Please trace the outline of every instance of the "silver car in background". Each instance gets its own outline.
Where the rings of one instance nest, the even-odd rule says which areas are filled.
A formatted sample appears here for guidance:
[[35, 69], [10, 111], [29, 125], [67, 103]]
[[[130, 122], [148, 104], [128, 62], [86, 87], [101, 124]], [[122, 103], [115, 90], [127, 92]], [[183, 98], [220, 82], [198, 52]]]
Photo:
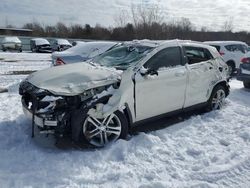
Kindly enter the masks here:
[[68, 40], [64, 39], [56, 39], [54, 40], [53, 40], [51, 45], [52, 49], [52, 51], [63, 51], [68, 49], [72, 47], [72, 45]]
[[2, 49], [4, 52], [8, 50], [15, 50], [21, 52], [22, 52], [22, 44], [19, 38], [17, 37], [4, 37], [1, 44], [2, 48]]
[[101, 42], [94, 42], [78, 43], [77, 45], [62, 52], [56, 52], [52, 53], [52, 65], [55, 66], [61, 65], [74, 63], [78, 62], [82, 62], [93, 58], [107, 51], [112, 48], [118, 44], [117, 42], [113, 42], [103, 41]]

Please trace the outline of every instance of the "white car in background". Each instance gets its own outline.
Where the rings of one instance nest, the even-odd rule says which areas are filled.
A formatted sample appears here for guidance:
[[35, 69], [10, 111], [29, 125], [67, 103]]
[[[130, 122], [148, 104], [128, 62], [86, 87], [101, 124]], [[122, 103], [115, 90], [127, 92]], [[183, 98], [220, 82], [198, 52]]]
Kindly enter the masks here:
[[238, 69], [242, 59], [248, 51], [248, 46], [246, 43], [238, 41], [207, 41], [203, 43], [213, 46], [217, 49], [217, 50], [221, 55], [228, 66], [229, 68], [229, 74], [231, 75]]
[[1, 43], [2, 49], [4, 52], [8, 50], [13, 50], [17, 51], [22, 52], [22, 44], [19, 38], [18, 37], [14, 37], [10, 36], [11, 37], [4, 37]]
[[107, 51], [112, 48], [119, 43], [115, 42], [103, 41], [99, 41], [97, 42], [79, 42], [77, 45], [70, 48], [62, 52], [56, 52], [52, 53], [52, 65], [55, 66], [68, 64], [80, 62], [84, 62], [85, 61], [93, 58]]
[[97, 147], [102, 147], [120, 138], [126, 138], [129, 127], [134, 126], [143, 121], [168, 115], [196, 108], [204, 108], [208, 110], [215, 110], [220, 109], [223, 105], [226, 97], [229, 93], [229, 87], [227, 79], [227, 67], [218, 52], [211, 46], [189, 41], [184, 41], [175, 40], [162, 42], [148, 41], [127, 42], [119, 45], [88, 62], [54, 67], [33, 73], [25, 80], [20, 85], [19, 92], [22, 96], [22, 102], [24, 111], [27, 116], [32, 118], [34, 135], [34, 126], [39, 130], [36, 134], [54, 134], [56, 138], [71, 135], [72, 139], [77, 142], [90, 144]]

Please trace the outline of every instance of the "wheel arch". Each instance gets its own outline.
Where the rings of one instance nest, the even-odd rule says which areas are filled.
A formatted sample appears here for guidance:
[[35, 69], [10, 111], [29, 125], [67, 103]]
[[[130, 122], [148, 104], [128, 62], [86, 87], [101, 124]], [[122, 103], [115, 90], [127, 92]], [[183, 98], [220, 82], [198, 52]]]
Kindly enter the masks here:
[[234, 70], [236, 67], [236, 62], [232, 59], [229, 60], [225, 62], [227, 63], [225, 64], [229, 65], [230, 65], [230, 64], [234, 66]]
[[127, 119], [129, 129], [130, 128], [131, 128], [133, 124], [133, 118], [132, 113], [130, 109], [128, 104], [126, 103], [125, 102], [125, 107], [123, 111], [123, 112], [125, 115]]
[[228, 96], [230, 92], [230, 86], [229, 86], [227, 81], [223, 80], [225, 81], [221, 81], [214, 85], [214, 86], [210, 94], [210, 96], [211, 96], [215, 88], [220, 85], [224, 87], [226, 92], [226, 96]]

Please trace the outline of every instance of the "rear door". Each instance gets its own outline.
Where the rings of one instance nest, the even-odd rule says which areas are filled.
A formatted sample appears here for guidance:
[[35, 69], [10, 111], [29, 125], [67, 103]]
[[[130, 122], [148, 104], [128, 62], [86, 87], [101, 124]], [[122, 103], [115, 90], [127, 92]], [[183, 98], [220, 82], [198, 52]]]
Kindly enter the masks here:
[[207, 101], [209, 97], [211, 85], [213, 85], [216, 79], [215, 66], [214, 58], [210, 52], [206, 48], [190, 46], [184, 46], [184, 50], [186, 57], [187, 61], [188, 77], [188, 81], [186, 94], [186, 98], [184, 107], [187, 107], [202, 103]]

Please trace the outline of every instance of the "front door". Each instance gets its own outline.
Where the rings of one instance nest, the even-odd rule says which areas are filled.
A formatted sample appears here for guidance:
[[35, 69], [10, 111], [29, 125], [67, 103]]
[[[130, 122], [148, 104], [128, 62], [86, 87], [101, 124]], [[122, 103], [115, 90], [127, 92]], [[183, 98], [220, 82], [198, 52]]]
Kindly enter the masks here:
[[181, 47], [168, 47], [158, 52], [153, 56], [142, 66], [148, 70], [155, 71], [159, 74], [149, 75], [151, 74], [142, 75], [139, 71], [135, 76], [135, 96], [136, 100], [135, 104], [136, 114], [136, 121], [138, 121], [159, 115], [169, 112], [177, 110], [182, 108], [184, 104], [185, 94], [187, 79], [187, 72], [186, 68], [183, 64], [183, 60], [181, 51]]

